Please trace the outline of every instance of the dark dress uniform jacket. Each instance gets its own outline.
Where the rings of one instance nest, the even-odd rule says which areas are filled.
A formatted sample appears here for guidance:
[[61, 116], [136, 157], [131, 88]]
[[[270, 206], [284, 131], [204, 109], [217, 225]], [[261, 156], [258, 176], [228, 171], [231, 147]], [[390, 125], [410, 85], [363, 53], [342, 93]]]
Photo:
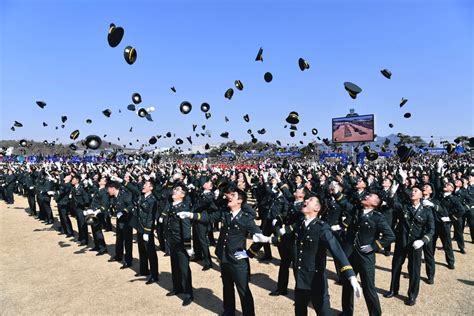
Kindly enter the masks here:
[[[242, 264], [246, 264], [246, 260], [239, 260], [235, 258], [234, 253], [246, 249], [246, 239], [248, 234], [262, 233], [261, 232], [260, 228], [256, 225], [253, 217], [248, 211], [244, 211], [244, 204], [241, 210], [232, 220], [232, 214], [228, 209], [210, 214], [194, 214], [193, 220], [196, 220], [204, 222], [215, 221], [220, 221], [222, 225], [216, 247], [216, 255], [222, 263]], [[251, 257], [255, 256], [255, 253], [252, 253], [252, 249], [247, 250], [247, 254]]]
[[70, 202], [69, 195], [70, 194], [73, 187], [72, 184], [68, 183], [60, 183], [58, 188], [58, 192], [56, 196], [56, 200], [58, 207], [66, 207], [68, 206]]
[[396, 237], [396, 243], [403, 247], [409, 246], [416, 240], [423, 240], [427, 244], [431, 241], [435, 230], [434, 223], [434, 217], [431, 208], [425, 207], [420, 203], [417, 210], [411, 205], [403, 205], [399, 203], [397, 198], [394, 199], [393, 209], [396, 213], [398, 219], [398, 223], [395, 229]]
[[[155, 219], [157, 208], [157, 199], [151, 194], [146, 197], [143, 195], [139, 197], [138, 203], [139, 207], [137, 213], [137, 228], [138, 232], [142, 234], [147, 233], [151, 233], [154, 228]], [[150, 238], [154, 238], [153, 236]]]
[[177, 213], [182, 212], [190, 212], [190, 207], [186, 200], [176, 205], [169, 204], [169, 205], [162, 215], [167, 221], [167, 234], [170, 245], [172, 247], [175, 245], [183, 245], [187, 249], [191, 249], [191, 220], [187, 218], [183, 219], [177, 216]]
[[[326, 254], [329, 248], [335, 260], [343, 267], [339, 270], [348, 278], [355, 275], [351, 266], [339, 243], [332, 233], [329, 225], [318, 218], [314, 218], [306, 228], [303, 218], [295, 226], [293, 233], [295, 238], [294, 268], [296, 281], [296, 289], [309, 290], [320, 287], [321, 278], [325, 272], [327, 259]], [[281, 241], [281, 237], [272, 237], [272, 243], [277, 243]]]
[[76, 209], [85, 210], [89, 205], [90, 201], [90, 197], [81, 184], [76, 187], [72, 187], [72, 193], [73, 209], [76, 210]]
[[133, 209], [132, 195], [125, 191], [121, 189], [117, 197], [115, 198], [111, 198], [110, 203], [110, 207], [115, 215], [119, 213], [124, 214], [119, 218], [121, 219], [117, 218], [118, 225], [122, 228], [127, 224], [128, 226]]
[[105, 214], [107, 213], [110, 206], [110, 197], [107, 191], [107, 189], [103, 188], [99, 188], [96, 192], [93, 197], [91, 205], [91, 209], [97, 210], [100, 209], [101, 213]]
[[395, 240], [395, 236], [384, 215], [375, 210], [363, 215], [363, 210], [359, 210], [358, 214], [353, 219], [347, 231], [345, 242], [343, 248], [348, 258], [354, 250], [359, 251], [360, 247], [366, 245], [370, 245], [375, 250], [381, 250]]

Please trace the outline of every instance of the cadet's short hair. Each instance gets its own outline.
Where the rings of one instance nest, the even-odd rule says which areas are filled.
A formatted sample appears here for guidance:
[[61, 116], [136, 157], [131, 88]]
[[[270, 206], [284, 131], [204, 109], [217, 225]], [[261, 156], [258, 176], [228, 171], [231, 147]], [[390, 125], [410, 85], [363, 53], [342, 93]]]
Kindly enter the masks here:
[[237, 189], [233, 192], [236, 192], [238, 196], [239, 199], [242, 200], [242, 204], [245, 204], [247, 201], [247, 194], [243, 191], [239, 189]]
[[120, 189], [120, 184], [118, 182], [112, 181], [108, 181], [107, 186], [107, 188], [113, 188]]

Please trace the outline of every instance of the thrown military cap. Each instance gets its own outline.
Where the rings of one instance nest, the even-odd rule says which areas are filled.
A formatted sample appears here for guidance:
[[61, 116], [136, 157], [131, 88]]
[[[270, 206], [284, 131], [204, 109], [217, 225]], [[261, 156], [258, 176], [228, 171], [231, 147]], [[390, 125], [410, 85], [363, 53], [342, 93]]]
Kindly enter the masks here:
[[287, 122], [291, 124], [298, 124], [299, 122], [299, 114], [297, 112], [293, 111], [292, 112], [291, 111], [286, 119], [286, 123]]
[[210, 146], [207, 142], [205, 145], [205, 149], [208, 150], [210, 149]]
[[315, 135], [319, 134], [318, 133], [318, 130], [315, 128], [312, 129], [312, 134]]
[[174, 86], [170, 88], [175, 94], [176, 92], [176, 88]]
[[62, 123], [61, 128], [64, 128], [66, 126], [63, 124]]
[[27, 145], [27, 141], [25, 139], [21, 139], [23, 140], [20, 140], [19, 145], [22, 147], [26, 147]]
[[456, 145], [454, 144], [448, 144], [445, 148], [448, 154], [450, 154], [454, 153], [455, 149], [456, 149]]
[[192, 138], [193, 137], [190, 136], [186, 137], [189, 143], [192, 144], [193, 142], [192, 143]]
[[110, 117], [112, 113], [113, 112], [109, 109], [104, 110], [102, 111], [103, 115], [107, 116], [105, 117]]
[[36, 103], [39, 107], [43, 109], [46, 105], [47, 104], [43, 101], [36, 101]]
[[229, 133], [228, 132], [224, 132], [219, 135], [224, 138], [228, 138], [229, 137]]
[[180, 110], [182, 114], [187, 114], [191, 112], [192, 108], [192, 107], [191, 103], [187, 101], [183, 101], [180, 105]]
[[409, 112], [408, 112], [404, 114], [405, 119], [406, 118], [410, 118], [411, 117], [411, 113]]
[[252, 135], [252, 137], [251, 142], [255, 144], [255, 143], [259, 142], [257, 141], [259, 140]]
[[298, 130], [296, 126], [294, 125], [290, 125], [290, 130], [297, 131]]
[[206, 129], [206, 125], [202, 125], [201, 127], [203, 131], [204, 130]]
[[144, 108], [140, 108], [138, 111], [138, 116], [142, 118], [147, 116], [148, 114], [148, 113]]
[[300, 70], [303, 71], [310, 68], [310, 66], [305, 59], [301, 58], [300, 57], [298, 62]]
[[293, 131], [291, 131], [290, 134], [291, 137], [294, 137], [295, 136], [295, 132]]
[[227, 116], [225, 116], [225, 122], [229, 122], [229, 120]]
[[381, 70], [382, 75], [388, 79], [391, 79], [391, 75], [392, 75], [391, 71], [387, 69], [382, 69], [384, 70]]
[[228, 88], [230, 89], [227, 89], [224, 96], [228, 99], [231, 100], [232, 97], [234, 93], [234, 90], [232, 88]]
[[119, 45], [123, 37], [124, 33], [124, 29], [121, 27], [116, 27], [116, 25], [112, 23], [111, 23], [109, 27], [108, 35], [107, 40], [108, 38], [108, 43], [111, 47], [115, 47]]
[[17, 127], [23, 127], [23, 124], [17, 121], [14, 121], [14, 126]]
[[266, 129], [265, 128], [261, 128], [263, 129], [257, 130], [257, 133], [261, 135], [262, 135], [266, 133]]
[[324, 137], [323, 142], [326, 146], [330, 146], [330, 142], [329, 139], [325, 138]]
[[250, 129], [248, 129], [247, 132], [248, 134], [252, 134], [252, 130]]
[[61, 120], [63, 124], [64, 123], [67, 121], [67, 116], [61, 116]]
[[167, 132], [166, 134], [166, 138], [167, 136], [168, 138], [172, 136], [171, 132]]
[[270, 72], [266, 72], [264, 75], [264, 80], [268, 83], [270, 83], [272, 81], [273, 77], [273, 76]]
[[46, 140], [44, 140], [43, 143], [44, 145], [48, 145], [48, 141]]
[[205, 118], [208, 119], [211, 117], [211, 113], [210, 112], [206, 112], [208, 113], [205, 113]]
[[281, 146], [281, 142], [278, 140], [276, 140], [277, 145], [280, 146]]
[[71, 144], [70, 143], [69, 148], [74, 151], [77, 150], [77, 146], [75, 144]]
[[408, 100], [404, 98], [402, 98], [400, 102], [400, 108], [404, 106], [407, 102]]
[[79, 137], [80, 133], [79, 130], [73, 130], [75, 131], [71, 132], [70, 137], [70, 139], [75, 140]]
[[200, 108], [202, 112], [206, 113], [210, 110], [210, 106], [209, 104], [204, 102], [205, 103], [202, 103]]
[[135, 111], [136, 109], [135, 105], [133, 104], [129, 104], [127, 107], [128, 110], [131, 111]]
[[250, 120], [250, 118], [248, 114], [247, 114], [243, 116], [243, 118], [245, 122], [249, 122]]
[[378, 153], [376, 151], [370, 150], [366, 153], [367, 160], [368, 159], [370, 161], [375, 161], [378, 157]]
[[43, 127], [47, 127], [49, 125], [45, 122], [42, 123]]
[[87, 136], [84, 142], [84, 145], [89, 149], [95, 150], [101, 147], [102, 141], [100, 137], [96, 135], [90, 135], [88, 136]]
[[241, 81], [239, 80], [235, 80], [234, 85], [235, 83], [235, 87], [239, 90], [242, 91], [244, 87]]
[[130, 46], [127, 46], [124, 50], [124, 57], [126, 61], [129, 65], [131, 65], [135, 62], [137, 58], [137, 54], [136, 49]]
[[149, 121], [153, 121], [152, 117], [150, 113], [147, 113], [145, 116], [145, 118]]
[[263, 49], [261, 46], [260, 48], [257, 55], [255, 59], [255, 61], [262, 61], [263, 63]]
[[142, 99], [140, 94], [138, 93], [133, 93], [132, 96], [132, 102], [136, 105], [142, 102]]
[[413, 149], [408, 147], [404, 145], [402, 145], [397, 148], [397, 155], [400, 159], [400, 162], [404, 163], [408, 161], [413, 155], [414, 154]]
[[353, 83], [349, 82], [344, 82], [344, 86], [346, 91], [348, 91], [349, 94], [352, 99], [356, 99], [358, 93], [359, 94], [362, 90], [360, 87]]
[[389, 123], [389, 127], [392, 128], [395, 126], [391, 123]]
[[196, 124], [193, 124], [193, 132], [196, 130], [197, 126]]
[[92, 120], [90, 119], [86, 119], [86, 123], [89, 124], [93, 123], [92, 122]]

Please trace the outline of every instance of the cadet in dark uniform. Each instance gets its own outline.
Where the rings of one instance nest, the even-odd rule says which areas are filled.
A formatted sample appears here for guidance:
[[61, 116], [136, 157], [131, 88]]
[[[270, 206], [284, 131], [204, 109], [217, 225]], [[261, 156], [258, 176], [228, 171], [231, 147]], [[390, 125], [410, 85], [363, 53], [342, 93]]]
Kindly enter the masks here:
[[77, 223], [78, 227], [78, 237], [77, 241], [79, 242], [80, 246], [84, 246], [88, 245], [88, 228], [84, 214], [84, 210], [88, 208], [90, 202], [90, 198], [89, 196], [80, 183], [81, 177], [78, 175], [74, 175], [71, 181], [73, 187], [71, 191], [72, 201], [72, 207], [76, 216]]
[[406, 257], [408, 257], [409, 284], [408, 297], [404, 304], [411, 306], [415, 305], [419, 290], [422, 246], [427, 244], [432, 240], [434, 232], [434, 220], [432, 210], [427, 206], [422, 205], [422, 192], [418, 187], [413, 187], [411, 191], [411, 205], [400, 204], [396, 195], [393, 200], [393, 209], [399, 221], [395, 231], [396, 235], [396, 239], [394, 256], [392, 262], [392, 271], [390, 291], [384, 294], [384, 297], [389, 298], [398, 294], [401, 269]]
[[58, 183], [58, 192], [56, 196], [56, 201], [59, 213], [61, 227], [62, 229], [62, 233], [66, 234], [66, 237], [73, 237], [74, 235], [71, 222], [68, 213], [71, 200], [69, 197], [73, 188], [71, 183], [71, 175], [66, 175], [63, 180], [63, 182]]
[[115, 261], [122, 262], [125, 247], [125, 262], [120, 269], [125, 269], [132, 266], [133, 253], [132, 255], [133, 247], [132, 248], [133, 240], [133, 229], [130, 224], [130, 220], [132, 215], [133, 205], [131, 194], [122, 189], [119, 183], [112, 181], [107, 184], [107, 189], [108, 193], [111, 198], [110, 203], [110, 208], [117, 218], [116, 223], [116, 232], [115, 255], [108, 261], [111, 262]]
[[[205, 271], [211, 269], [212, 265], [209, 247], [208, 231], [213, 228], [209, 224], [200, 222], [193, 222], [193, 236], [195, 256], [194, 261], [202, 260], [204, 265], [202, 270]], [[213, 184], [210, 179], [203, 183], [203, 192], [197, 197], [196, 202], [193, 206], [193, 212], [201, 214], [205, 212], [209, 214], [217, 211], [217, 207], [214, 202], [214, 195], [212, 192]]]
[[94, 194], [91, 204], [91, 210], [87, 210], [87, 216], [94, 216], [89, 220], [92, 220], [91, 228], [94, 242], [94, 246], [90, 251], [98, 251], [97, 256], [103, 255], [107, 253], [106, 243], [102, 231], [104, 220], [104, 215], [110, 207], [110, 197], [106, 189], [107, 181], [106, 177], [102, 177], [99, 181], [99, 186], [98, 190]]
[[[295, 315], [302, 316], [307, 315], [307, 308], [310, 301], [311, 301], [318, 315], [331, 315], [326, 269], [327, 254], [327, 250], [331, 250], [334, 260], [338, 261], [341, 267], [341, 272], [345, 277], [349, 279], [357, 296], [360, 297], [362, 291], [357, 281], [353, 270], [339, 243], [332, 233], [329, 225], [317, 218], [321, 209], [321, 205], [317, 197], [313, 196], [305, 200], [302, 210], [304, 218], [292, 227], [285, 227], [285, 232], [294, 234], [296, 247], [294, 263], [294, 267], [296, 283], [295, 296]], [[275, 243], [281, 242], [281, 236], [271, 238], [258, 233], [253, 236], [254, 242]]]
[[167, 218], [167, 239], [169, 240], [171, 265], [173, 285], [173, 290], [165, 295], [172, 296], [182, 293], [184, 293], [183, 306], [189, 305], [193, 300], [192, 279], [189, 264], [190, 258], [193, 254], [193, 250], [191, 246], [191, 221], [187, 218], [180, 218], [177, 214], [181, 212], [190, 213], [190, 207], [188, 203], [185, 199], [188, 191], [185, 185], [181, 183], [174, 186], [172, 197], [172, 202], [164, 211], [161, 216]]
[[23, 178], [23, 182], [26, 188], [26, 191], [28, 203], [30, 211], [30, 216], [37, 216], [36, 203], [35, 194], [36, 184], [32, 172], [27, 172]]
[[[381, 315], [382, 311], [375, 287], [375, 252], [381, 250], [395, 240], [395, 236], [384, 215], [375, 210], [380, 205], [381, 201], [380, 197], [370, 192], [361, 202], [363, 207], [353, 218], [348, 228], [346, 238], [343, 245], [343, 248], [353, 268], [356, 275], [360, 273], [363, 292], [368, 310], [370, 315]], [[342, 303], [343, 315], [354, 315], [352, 286], [348, 282], [344, 282], [342, 294]]]
[[154, 235], [155, 225], [155, 220], [157, 208], [157, 201], [152, 192], [154, 188], [154, 182], [151, 180], [146, 180], [143, 186], [142, 193], [138, 201], [138, 207], [136, 211], [137, 217], [137, 240], [139, 252], [140, 270], [137, 276], [145, 276], [150, 275], [150, 277], [146, 283], [147, 284], [151, 284], [158, 281], [158, 260], [155, 247]]
[[17, 177], [14, 175], [13, 170], [9, 169], [5, 178], [5, 182], [1, 185], [4, 187], [4, 195], [6, 204], [14, 204], [14, 190], [16, 182]]
[[46, 224], [54, 224], [54, 220], [52, 211], [50, 203], [51, 203], [51, 197], [53, 197], [55, 193], [53, 179], [49, 174], [43, 181], [40, 188], [41, 201], [40, 203], [42, 204], [44, 213]]
[[[289, 270], [294, 260], [295, 244], [294, 236], [291, 234], [284, 234], [279, 244], [281, 257], [278, 276], [277, 289], [270, 293], [270, 296], [287, 295], [288, 284], [289, 280]], [[285, 219], [283, 224], [288, 227], [292, 227], [303, 218], [303, 214], [301, 211], [305, 198], [307, 194], [304, 188], [299, 188], [294, 194], [295, 200], [290, 207], [286, 218]]]
[[438, 237], [440, 238], [444, 249], [446, 261], [449, 269], [454, 269], [455, 258], [453, 253], [451, 235], [450, 237], [451, 223], [448, 211], [440, 205], [439, 201], [432, 198], [433, 191], [430, 183], [423, 185], [423, 204], [432, 209], [435, 225], [435, 229], [432, 240], [428, 244], [423, 247], [427, 277], [427, 284], [434, 284], [435, 268], [435, 261], [434, 256], [436, 249], [436, 244]]
[[[388, 178], [384, 178], [382, 182], [382, 188], [379, 192], [379, 196], [382, 200], [381, 204], [377, 210], [384, 215], [388, 224], [393, 230], [395, 227], [396, 221], [393, 220], [393, 212], [389, 204], [390, 198], [390, 189], [392, 185], [392, 180]], [[390, 256], [391, 244], [390, 242], [384, 249], [384, 256]]]
[[246, 205], [246, 194], [242, 191], [237, 189], [233, 194], [227, 194], [228, 206], [228, 211], [215, 212], [211, 214], [203, 213], [180, 212], [178, 216], [182, 218], [189, 218], [206, 223], [213, 221], [221, 221], [222, 225], [219, 236], [216, 248], [216, 254], [220, 262], [224, 296], [223, 300], [224, 310], [223, 315], [235, 315], [235, 301], [234, 284], [236, 287], [240, 298], [242, 309], [242, 314], [246, 316], [255, 314], [253, 297], [249, 287], [249, 267], [248, 258], [256, 255], [255, 251], [250, 249], [246, 251], [246, 238], [248, 234], [261, 233], [250, 212], [243, 210], [243, 206]]

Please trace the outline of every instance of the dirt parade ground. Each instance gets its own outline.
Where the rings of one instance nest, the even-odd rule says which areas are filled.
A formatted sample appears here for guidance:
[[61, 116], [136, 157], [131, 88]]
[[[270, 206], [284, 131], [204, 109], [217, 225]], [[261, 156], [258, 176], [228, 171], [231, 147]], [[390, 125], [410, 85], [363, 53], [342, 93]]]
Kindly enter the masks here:
[[[27, 215], [27, 200], [17, 195], [15, 205], [7, 205], [0, 201], [0, 315], [11, 315], [110, 314], [212, 315], [222, 312], [222, 284], [218, 267], [206, 272], [201, 271], [202, 266], [191, 262], [194, 302], [186, 307], [181, 307], [181, 298], [164, 296], [171, 288], [170, 259], [159, 252], [159, 284], [145, 285], [147, 278], [133, 276], [138, 270], [138, 250], [135, 242], [133, 269], [120, 270], [120, 264], [107, 262], [109, 255], [98, 257], [86, 247], [80, 247], [71, 239], [67, 239], [52, 228]], [[423, 264], [420, 294], [416, 305], [411, 308], [403, 304], [408, 286], [408, 280], [402, 276], [400, 294], [397, 298], [386, 299], [381, 296], [389, 288], [390, 278], [391, 257], [377, 255], [376, 286], [384, 315], [474, 315], [474, 247], [466, 233], [466, 255], [459, 254], [455, 245], [456, 270], [450, 271], [445, 264], [443, 252], [438, 248], [436, 255], [436, 274], [434, 286], [424, 283], [426, 272]], [[257, 315], [294, 315], [293, 303], [294, 291], [290, 290], [288, 297], [272, 297], [267, 294], [276, 288], [279, 261], [276, 247], [272, 251], [275, 258], [271, 263], [260, 263], [256, 260], [251, 260], [251, 286]], [[329, 287], [332, 308], [335, 313], [341, 310], [341, 287], [334, 282], [334, 263], [328, 258]], [[364, 300], [360, 299], [355, 304], [356, 315], [368, 315]], [[109, 253], [113, 254], [114, 232], [105, 232]], [[290, 277], [290, 289], [294, 289], [294, 280]], [[237, 306], [240, 311], [240, 303], [236, 294]], [[77, 222], [72, 218], [74, 228]], [[54, 211], [57, 219], [57, 214], [55, 206]], [[212, 246], [211, 254], [215, 253]]]

